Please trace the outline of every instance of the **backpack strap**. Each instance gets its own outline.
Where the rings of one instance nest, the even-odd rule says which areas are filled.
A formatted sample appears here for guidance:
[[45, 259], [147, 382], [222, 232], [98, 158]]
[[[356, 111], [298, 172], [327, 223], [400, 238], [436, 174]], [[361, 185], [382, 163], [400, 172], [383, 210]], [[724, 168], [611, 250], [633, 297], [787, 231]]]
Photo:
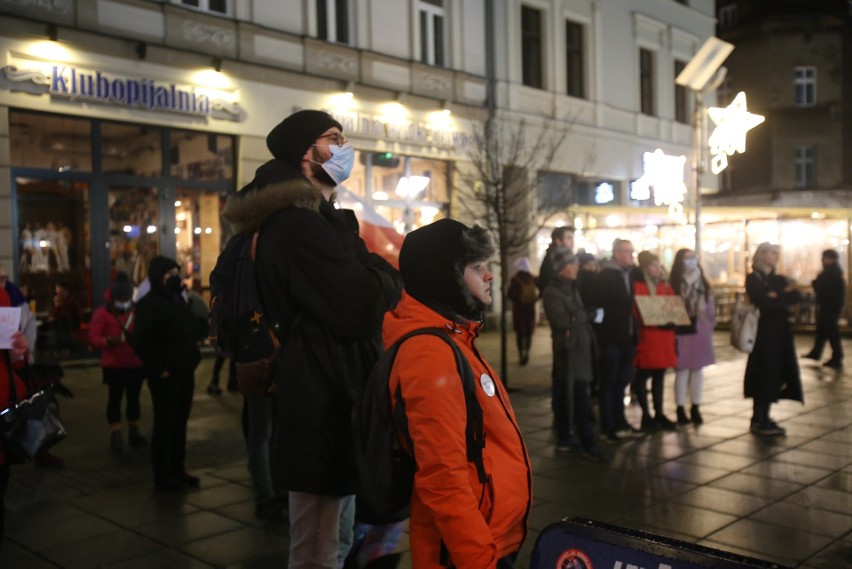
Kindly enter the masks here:
[[[408, 333], [401, 337], [390, 349], [393, 353], [394, 360], [402, 343], [412, 337], [420, 335], [429, 335], [439, 337], [450, 346], [453, 351], [457, 370], [461, 379], [464, 394], [467, 417], [465, 433], [467, 452], [467, 461], [475, 464], [480, 483], [486, 483], [487, 477], [482, 456], [485, 445], [485, 439], [482, 409], [476, 397], [476, 386], [473, 376], [473, 372], [467, 359], [456, 344], [445, 331], [439, 328], [421, 328]], [[413, 442], [409, 433], [404, 403], [401, 394], [401, 390], [398, 386], [394, 395], [397, 402], [394, 414], [394, 423], [409, 444], [409, 448], [413, 450]]]

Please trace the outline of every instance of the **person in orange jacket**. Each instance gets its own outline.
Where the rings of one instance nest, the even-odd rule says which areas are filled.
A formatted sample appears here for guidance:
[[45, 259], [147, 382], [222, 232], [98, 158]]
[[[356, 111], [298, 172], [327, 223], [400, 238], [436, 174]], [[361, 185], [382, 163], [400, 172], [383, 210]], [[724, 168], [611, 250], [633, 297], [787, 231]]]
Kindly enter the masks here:
[[468, 462], [465, 431], [467, 420], [464, 394], [453, 352], [442, 339], [427, 335], [416, 336], [404, 342], [399, 349], [390, 378], [390, 394], [400, 389], [417, 468], [410, 508], [410, 542], [412, 566], [419, 569], [452, 566], [459, 568], [510, 568], [527, 535], [527, 523], [532, 497], [531, 469], [528, 454], [507, 393], [499, 377], [477, 349], [475, 340], [483, 326], [482, 313], [492, 300], [490, 287], [494, 277], [486, 265], [495, 250], [490, 232], [480, 227], [468, 227], [458, 221], [443, 219], [408, 233], [400, 252], [400, 271], [406, 288], [398, 308], [386, 314], [383, 326], [383, 340], [386, 348], [410, 331], [427, 327], [441, 328], [455, 341], [472, 368], [478, 402], [483, 412], [484, 445], [482, 460], [487, 475], [485, 484], [481, 483], [474, 463]]

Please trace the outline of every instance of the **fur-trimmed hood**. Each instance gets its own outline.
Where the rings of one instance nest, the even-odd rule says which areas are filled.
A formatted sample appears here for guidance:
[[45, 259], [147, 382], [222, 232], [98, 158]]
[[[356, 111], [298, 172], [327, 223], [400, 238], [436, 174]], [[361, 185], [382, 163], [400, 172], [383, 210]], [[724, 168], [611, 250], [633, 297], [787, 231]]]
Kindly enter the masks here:
[[318, 212], [322, 198], [320, 188], [313, 185], [292, 167], [283, 168], [279, 160], [271, 160], [258, 169], [254, 180], [236, 194], [229, 197], [222, 215], [236, 233], [251, 233], [259, 229], [265, 220], [277, 211], [290, 207], [299, 207]]

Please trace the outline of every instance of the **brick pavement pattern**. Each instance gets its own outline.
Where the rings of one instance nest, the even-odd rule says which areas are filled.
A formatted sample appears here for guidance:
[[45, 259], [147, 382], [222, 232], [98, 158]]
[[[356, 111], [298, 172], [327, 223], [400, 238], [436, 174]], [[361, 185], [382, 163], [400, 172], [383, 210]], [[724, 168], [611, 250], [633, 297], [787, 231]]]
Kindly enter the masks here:
[[[741, 398], [745, 356], [726, 346], [727, 334], [716, 333], [718, 364], [707, 370], [702, 411], [706, 424], [669, 433], [657, 433], [608, 447], [612, 457], [609, 463], [588, 462], [579, 456], [555, 452], [550, 405], [550, 340], [547, 328], [537, 328], [529, 365], [518, 367], [512, 335], [509, 339], [511, 397], [533, 461], [534, 503], [529, 520], [530, 532], [517, 564], [526, 568], [536, 536], [544, 527], [564, 517], [581, 516], [806, 569], [852, 568], [852, 373], [836, 372], [809, 360], [801, 360], [806, 405], [784, 401], [773, 407], [775, 417], [788, 431], [788, 437], [760, 438], [748, 432], [752, 401]], [[147, 448], [127, 448], [120, 455], [109, 451], [105, 414], [106, 391], [97, 366], [67, 367], [65, 382], [76, 397], [60, 401], [69, 436], [54, 451], [66, 461], [62, 470], [46, 470], [31, 464], [13, 467], [7, 496], [6, 533], [0, 548], [0, 567], [7, 568], [230, 568], [286, 567], [288, 545], [287, 524], [256, 520], [240, 424], [242, 396], [226, 392], [216, 398], [205, 393], [214, 360], [206, 357], [196, 374], [196, 393], [188, 430], [187, 467], [201, 478], [201, 488], [179, 496], [154, 493]], [[485, 333], [478, 344], [493, 364], [499, 361], [499, 334]], [[150, 396], [143, 390], [143, 429], [150, 429]], [[673, 372], [667, 373], [666, 408], [673, 413]], [[803, 335], [796, 346], [804, 354], [812, 339]], [[629, 418], [636, 424], [639, 409], [629, 406]], [[402, 569], [411, 565], [403, 556]]]

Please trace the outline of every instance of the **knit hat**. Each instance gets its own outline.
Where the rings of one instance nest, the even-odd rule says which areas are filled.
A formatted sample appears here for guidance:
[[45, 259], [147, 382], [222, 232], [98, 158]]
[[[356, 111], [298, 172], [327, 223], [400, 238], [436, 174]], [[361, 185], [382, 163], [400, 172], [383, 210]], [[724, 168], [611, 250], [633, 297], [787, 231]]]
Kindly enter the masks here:
[[577, 263], [577, 257], [570, 249], [563, 247], [555, 247], [551, 254], [551, 260], [554, 270], [558, 274], [567, 265]]
[[643, 251], [638, 254], [637, 258], [640, 269], [645, 270], [653, 263], [656, 261], [659, 261], [659, 257], [649, 251]]
[[326, 131], [334, 126], [342, 131], [342, 125], [326, 112], [314, 110], [301, 110], [290, 115], [271, 130], [266, 139], [268, 149], [276, 159], [286, 162], [294, 166], [299, 167], [304, 156], [310, 146]]
[[488, 259], [495, 252], [489, 231], [478, 227], [471, 228], [457, 221], [445, 218], [415, 230], [406, 236], [400, 251], [399, 266], [406, 292], [415, 299], [426, 304], [436, 303], [448, 308], [456, 314], [471, 320], [479, 318], [485, 307], [470, 294], [462, 279], [464, 266], [471, 261]]
[[162, 292], [164, 287], [163, 282], [163, 278], [167, 272], [173, 268], [180, 268], [176, 261], [170, 258], [162, 256], [156, 256], [151, 261], [148, 268], [148, 277], [152, 290]]
[[578, 254], [578, 262], [580, 266], [592, 261], [596, 261], [596, 257], [590, 253], [582, 252]]
[[528, 257], [520, 257], [515, 263], [515, 269], [519, 271], [531, 272], [531, 263]]
[[115, 279], [110, 288], [110, 295], [113, 300], [125, 301], [131, 299], [133, 295], [133, 286], [129, 276], [125, 271], [120, 271], [115, 274]]

